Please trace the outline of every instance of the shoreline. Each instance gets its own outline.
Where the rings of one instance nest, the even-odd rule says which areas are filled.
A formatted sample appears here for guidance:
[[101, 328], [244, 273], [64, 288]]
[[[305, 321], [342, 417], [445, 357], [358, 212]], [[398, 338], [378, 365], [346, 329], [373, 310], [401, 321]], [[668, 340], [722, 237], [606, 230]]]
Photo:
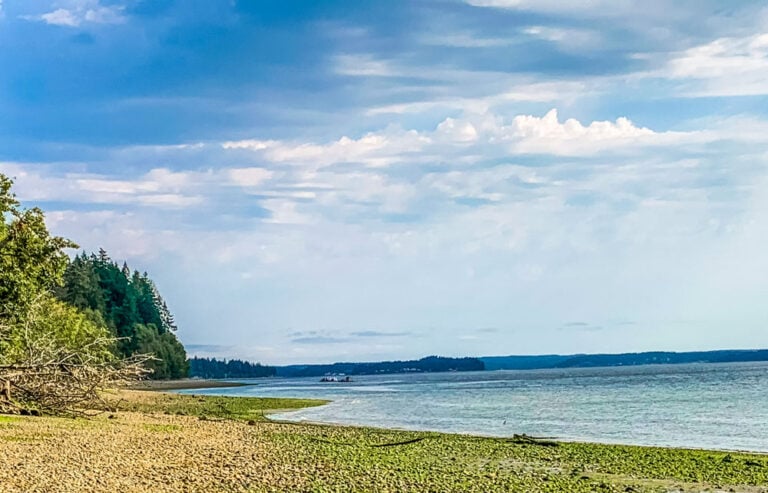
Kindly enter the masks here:
[[144, 380], [128, 387], [131, 390], [165, 392], [177, 390], [198, 390], [208, 389], [253, 386], [258, 384], [223, 380], [209, 379], [192, 379], [160, 380]]
[[[479, 432], [471, 432], [451, 431], [411, 427], [385, 427], [373, 425], [316, 420], [299, 419], [295, 420], [280, 418], [279, 415], [288, 413], [301, 411], [305, 408], [290, 408], [286, 409], [277, 409], [262, 415], [271, 422], [282, 424], [324, 426], [339, 427], [343, 428], [348, 427], [359, 429], [374, 429], [401, 432], [430, 433], [492, 439], [508, 439], [522, 434], [503, 435], [485, 434]], [[700, 451], [753, 454], [768, 456], [768, 450], [759, 450], [732, 448], [724, 448], [688, 445], [647, 444], [618, 441], [602, 441], [598, 439], [582, 438], [569, 438], [552, 436], [542, 438], [559, 443], [573, 443], [591, 445], [657, 448], [675, 450]], [[166, 389], [151, 389], [162, 392], [169, 390], [202, 390], [231, 387], [250, 386], [257, 384], [240, 383], [228, 386], [228, 382], [214, 381], [207, 381], [217, 383], [222, 385], [194, 387], [182, 387]], [[321, 400], [326, 401], [320, 407], [334, 402], [320, 397], [310, 397], [311, 400]], [[210, 396], [216, 394], [187, 394], [194, 396]], [[244, 397], [259, 399], [265, 397]], [[239, 398], [240, 396], [221, 396]]]
[[321, 405], [327, 401], [181, 394], [164, 391], [121, 390], [104, 396], [118, 407], [89, 419], [19, 416], [0, 416], [0, 486], [1, 491], [99, 492], [103, 491], [156, 492], [207, 491], [426, 491], [627, 492], [669, 492], [734, 491], [746, 493], [768, 493], [768, 457], [761, 454], [550, 441], [522, 436], [511, 439], [444, 433], [273, 421], [267, 417], [279, 410]]
[[[642, 444], [622, 442], [603, 442], [586, 438], [582, 439], [551, 436], [542, 437], [515, 433], [511, 435], [496, 435], [467, 432], [469, 433], [417, 428], [385, 427], [360, 424], [310, 420], [296, 420], [280, 419], [276, 416], [282, 414], [301, 411], [308, 408], [326, 406], [334, 401], [312, 397], [308, 399], [295, 397], [289, 397], [285, 400], [293, 401], [306, 400], [323, 402], [316, 406], [299, 407], [267, 410], [260, 415], [271, 423], [303, 426], [302, 425], [363, 429], [411, 433], [433, 433], [452, 436], [457, 436], [486, 439], [510, 439], [517, 436], [526, 437], [535, 440], [542, 440], [560, 443], [568, 443], [588, 445], [631, 447], [689, 451], [717, 452], [726, 453], [752, 454], [768, 456], [768, 451], [758, 450], [665, 445]], [[214, 380], [208, 380], [180, 379], [182, 380], [156, 381], [162, 385], [147, 389], [132, 388], [129, 390], [150, 391], [175, 395], [174, 390], [202, 390], [233, 387], [254, 386], [258, 384]], [[226, 398], [271, 399], [266, 397], [218, 396], [208, 394], [185, 394], [197, 398], [220, 397]]]

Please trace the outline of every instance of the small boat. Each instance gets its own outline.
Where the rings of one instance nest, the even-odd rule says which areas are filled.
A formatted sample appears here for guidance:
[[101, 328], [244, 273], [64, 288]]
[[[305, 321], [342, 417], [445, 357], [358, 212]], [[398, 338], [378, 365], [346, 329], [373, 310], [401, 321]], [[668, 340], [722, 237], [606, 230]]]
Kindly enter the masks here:
[[337, 376], [325, 376], [320, 379], [320, 382], [326, 383], [328, 382], [345, 383], [354, 381], [350, 378], [352, 377], [347, 376], [340, 378], [335, 377]]

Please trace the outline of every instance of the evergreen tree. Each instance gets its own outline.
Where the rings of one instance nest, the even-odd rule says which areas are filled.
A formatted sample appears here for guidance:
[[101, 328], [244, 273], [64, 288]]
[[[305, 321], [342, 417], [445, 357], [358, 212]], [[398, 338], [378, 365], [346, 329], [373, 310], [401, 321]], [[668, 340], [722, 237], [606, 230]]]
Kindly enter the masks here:
[[152, 354], [158, 359], [150, 363], [153, 378], [178, 378], [186, 376], [188, 372], [185, 350], [174, 334], [176, 326], [172, 315], [156, 286], [146, 273], [132, 272], [125, 261], [120, 268], [103, 248], [96, 254], [78, 256], [70, 263], [64, 276], [65, 285], [61, 291], [61, 299], [82, 309], [88, 309], [102, 318], [114, 335], [119, 338], [117, 350], [119, 356], [126, 357], [136, 354]]
[[189, 360], [189, 366], [190, 376], [205, 378], [256, 378], [274, 376], [276, 375], [276, 367], [264, 366], [259, 363], [252, 363], [236, 359], [230, 360], [220, 360], [213, 358], [202, 358], [194, 357]]
[[[29, 314], [31, 305], [38, 306], [47, 313], [62, 313], [57, 304], [45, 299], [52, 294], [77, 312], [77, 316], [100, 328], [105, 328], [119, 339], [115, 351], [117, 357], [128, 357], [141, 352], [152, 352], [159, 360], [153, 363], [156, 378], [179, 378], [187, 375], [186, 353], [174, 333], [176, 327], [173, 317], [155, 285], [146, 274], [131, 273], [126, 262], [120, 268], [103, 249], [89, 256], [83, 253], [70, 261], [63, 249], [77, 247], [72, 241], [50, 235], [45, 225], [43, 212], [39, 208], [22, 209], [11, 191], [12, 181], [0, 173], [0, 326], [12, 326]], [[75, 320], [75, 315], [68, 316], [67, 320]]]

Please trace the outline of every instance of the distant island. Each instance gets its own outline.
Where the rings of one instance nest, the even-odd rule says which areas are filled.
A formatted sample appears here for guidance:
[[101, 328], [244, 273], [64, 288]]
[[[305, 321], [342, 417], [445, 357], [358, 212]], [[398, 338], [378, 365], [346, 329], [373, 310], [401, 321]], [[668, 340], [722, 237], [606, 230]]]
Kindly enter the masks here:
[[206, 358], [190, 358], [190, 376], [202, 378], [250, 378], [274, 376], [283, 377], [312, 377], [328, 375], [367, 375], [401, 373], [463, 371], [524, 370], [605, 367], [665, 364], [722, 363], [768, 361], [768, 349], [752, 350], [726, 350], [683, 352], [649, 352], [609, 354], [535, 355], [517, 355], [455, 358], [431, 356], [416, 360], [372, 362], [340, 362], [336, 363], [277, 366], [269, 366], [237, 360], [221, 360]]
[[276, 376], [287, 377], [304, 377], [330, 375], [361, 375], [424, 372], [469, 371], [482, 371], [486, 367], [480, 359], [468, 357], [462, 358], [454, 358], [431, 356], [417, 360], [373, 362], [365, 362], [359, 363], [345, 362], [322, 365], [293, 365], [276, 367]]
[[485, 370], [522, 370], [568, 368], [631, 366], [662, 364], [719, 363], [768, 361], [768, 349], [759, 349], [755, 350], [726, 350], [683, 352], [663, 352], [659, 351], [649, 352], [611, 354], [538, 355], [534, 356], [515, 355], [505, 356], [491, 356], [478, 358], [484, 363]]

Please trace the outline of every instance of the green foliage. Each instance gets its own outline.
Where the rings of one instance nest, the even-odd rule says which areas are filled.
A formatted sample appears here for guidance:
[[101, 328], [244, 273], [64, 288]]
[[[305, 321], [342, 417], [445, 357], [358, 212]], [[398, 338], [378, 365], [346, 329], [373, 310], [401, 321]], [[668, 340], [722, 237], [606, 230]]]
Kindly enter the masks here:
[[13, 323], [6, 324], [2, 339], [0, 339], [0, 365], [12, 365], [31, 360], [42, 351], [46, 350], [42, 343], [50, 350], [59, 352], [65, 351], [71, 354], [80, 353], [87, 354], [97, 361], [105, 362], [114, 359], [114, 346], [110, 338], [110, 334], [104, 325], [95, 322], [87, 315], [49, 295], [42, 295]]
[[43, 212], [38, 208], [22, 209], [11, 191], [12, 181], [0, 173], [0, 315], [7, 317], [14, 317], [18, 311], [22, 311], [38, 297], [60, 284], [68, 259], [62, 249], [76, 247], [71, 241], [50, 235], [45, 225]]
[[110, 355], [108, 344], [93, 344], [97, 339], [109, 337], [109, 333], [99, 319], [91, 314], [84, 313], [55, 299], [51, 294], [52, 290], [61, 284], [68, 259], [63, 249], [77, 246], [68, 240], [50, 235], [46, 227], [42, 211], [38, 209], [22, 209], [11, 191], [12, 181], [0, 173], [0, 364], [13, 365], [30, 361], [43, 349], [41, 345], [53, 346], [71, 352], [84, 351], [98, 359], [105, 359]]
[[[173, 333], [177, 329], [173, 317], [154, 284], [146, 274], [132, 273], [125, 263], [120, 269], [102, 249], [97, 255], [80, 255], [70, 262], [63, 249], [77, 247], [71, 241], [48, 234], [43, 213], [39, 208], [22, 209], [11, 190], [12, 181], [0, 173], [0, 327], [4, 327], [0, 339], [0, 358], [10, 362], [23, 348], [22, 339], [42, 336], [63, 348], [73, 346], [85, 347], [87, 341], [110, 336], [120, 338], [116, 347], [111, 347], [116, 357], [125, 358], [143, 352], [152, 353], [159, 359], [151, 363], [156, 378], [176, 378], [186, 376], [188, 371], [185, 350]], [[65, 303], [54, 300], [51, 293]]]
[[147, 365], [153, 370], [152, 378], [161, 379], [186, 377], [188, 373], [185, 350], [174, 334], [176, 327], [173, 317], [155, 285], [146, 273], [132, 272], [126, 263], [120, 266], [109, 258], [107, 252], [102, 249], [96, 254], [76, 256], [68, 266], [64, 275], [64, 287], [56, 292], [63, 301], [82, 310], [86, 310], [103, 320], [114, 336], [120, 338], [116, 351], [119, 357], [128, 357], [135, 354], [152, 354], [158, 359]]
[[153, 354], [159, 360], [150, 361], [147, 366], [153, 370], [153, 378], [163, 379], [184, 377], [188, 372], [188, 366], [185, 350], [174, 334], [167, 332], [159, 332], [153, 324], [146, 325], [136, 324], [134, 327], [137, 353], [146, 354]]

